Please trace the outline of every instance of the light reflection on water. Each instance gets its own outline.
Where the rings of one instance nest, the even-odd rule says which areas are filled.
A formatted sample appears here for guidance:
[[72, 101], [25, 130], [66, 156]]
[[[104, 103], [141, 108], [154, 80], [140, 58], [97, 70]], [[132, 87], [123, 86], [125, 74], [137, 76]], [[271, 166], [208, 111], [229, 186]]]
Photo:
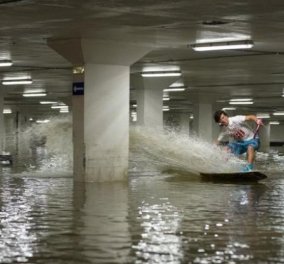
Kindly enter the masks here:
[[194, 179], [169, 175], [131, 173], [129, 183], [81, 184], [74, 184], [71, 177], [59, 178], [21, 177], [11, 174], [2, 175], [0, 183], [1, 211], [0, 215], [1, 231], [0, 247], [1, 251], [0, 263], [281, 263], [284, 258], [283, 236], [284, 226], [284, 181], [281, 173], [269, 175], [269, 179], [256, 184], [215, 184]]

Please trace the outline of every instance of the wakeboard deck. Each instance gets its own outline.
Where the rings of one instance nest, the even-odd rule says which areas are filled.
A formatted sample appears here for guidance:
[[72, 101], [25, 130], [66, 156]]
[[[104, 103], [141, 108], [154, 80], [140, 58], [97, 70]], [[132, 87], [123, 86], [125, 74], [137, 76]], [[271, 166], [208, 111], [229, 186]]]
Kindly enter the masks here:
[[200, 172], [200, 174], [202, 178], [202, 180], [213, 181], [221, 181], [236, 182], [253, 181], [257, 181], [262, 180], [267, 178], [267, 176], [263, 173], [259, 171], [252, 171], [248, 172], [240, 172], [220, 173], [206, 173]]

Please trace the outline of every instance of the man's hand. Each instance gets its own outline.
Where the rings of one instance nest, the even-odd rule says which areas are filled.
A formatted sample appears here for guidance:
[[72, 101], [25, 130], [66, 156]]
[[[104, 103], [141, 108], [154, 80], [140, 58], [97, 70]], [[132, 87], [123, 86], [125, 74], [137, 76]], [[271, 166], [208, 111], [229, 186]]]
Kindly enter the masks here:
[[263, 125], [264, 125], [262, 121], [262, 119], [258, 119], [257, 118], [256, 123], [258, 126]]

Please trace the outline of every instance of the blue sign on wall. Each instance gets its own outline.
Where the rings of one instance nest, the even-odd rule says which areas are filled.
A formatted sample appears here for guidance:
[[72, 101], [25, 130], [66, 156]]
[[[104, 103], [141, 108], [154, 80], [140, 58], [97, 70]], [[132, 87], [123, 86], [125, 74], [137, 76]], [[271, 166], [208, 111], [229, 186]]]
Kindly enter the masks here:
[[74, 83], [73, 84], [73, 95], [84, 95], [84, 82], [76, 82]]

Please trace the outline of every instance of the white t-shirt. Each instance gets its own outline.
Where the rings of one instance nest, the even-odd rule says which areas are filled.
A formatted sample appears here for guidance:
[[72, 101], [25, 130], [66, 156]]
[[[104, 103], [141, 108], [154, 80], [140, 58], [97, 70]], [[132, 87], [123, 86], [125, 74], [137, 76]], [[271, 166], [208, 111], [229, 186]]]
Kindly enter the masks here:
[[230, 117], [228, 119], [228, 126], [224, 126], [224, 131], [221, 132], [218, 138], [218, 141], [221, 141], [227, 134], [229, 137], [233, 137], [236, 140], [250, 140], [254, 138], [254, 132], [244, 123], [246, 118], [244, 115], [236, 115], [238, 116]]

